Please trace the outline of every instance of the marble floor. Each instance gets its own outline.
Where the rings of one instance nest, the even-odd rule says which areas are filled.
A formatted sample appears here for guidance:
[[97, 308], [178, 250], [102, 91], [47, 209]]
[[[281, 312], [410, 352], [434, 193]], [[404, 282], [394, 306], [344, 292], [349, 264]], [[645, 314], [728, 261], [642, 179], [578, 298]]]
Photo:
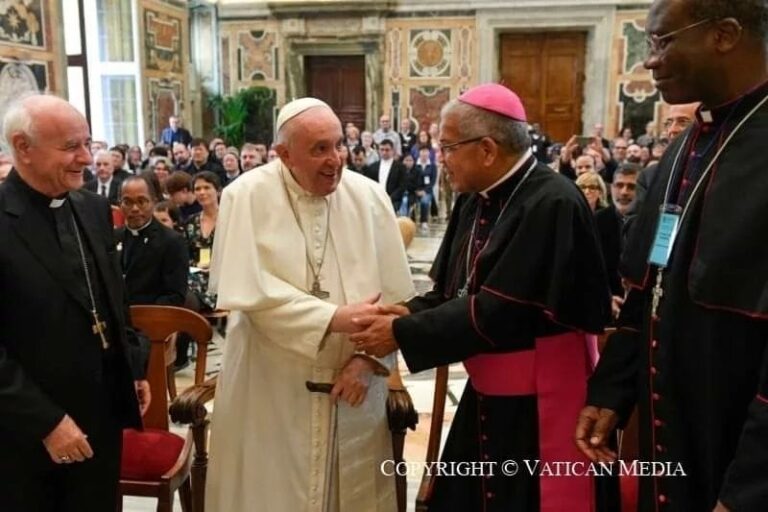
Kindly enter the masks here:
[[[406, 461], [423, 461], [425, 457], [432, 414], [432, 402], [434, 394], [434, 371], [427, 371], [417, 374], [410, 374], [402, 360], [399, 365], [403, 380], [419, 413], [419, 422], [415, 431], [409, 431], [405, 442], [404, 457]], [[417, 292], [421, 293], [431, 289], [431, 282], [427, 274], [436, 253], [445, 230], [445, 223], [432, 223], [428, 232], [419, 232], [408, 249], [408, 258]], [[448, 396], [444, 420], [443, 441], [447, 433], [458, 399], [461, 395], [466, 381], [466, 373], [461, 365], [453, 365], [449, 373]], [[125, 497], [124, 502], [124, 512], [150, 512], [155, 510], [156, 499]], [[216, 334], [209, 354], [207, 371], [211, 375], [215, 374], [220, 366], [221, 352], [220, 348], [221, 337]], [[421, 474], [408, 477], [408, 511], [413, 511]], [[193, 372], [191, 367], [177, 373], [177, 386], [181, 390], [192, 384]], [[182, 511], [177, 498], [174, 504], [174, 511]]]

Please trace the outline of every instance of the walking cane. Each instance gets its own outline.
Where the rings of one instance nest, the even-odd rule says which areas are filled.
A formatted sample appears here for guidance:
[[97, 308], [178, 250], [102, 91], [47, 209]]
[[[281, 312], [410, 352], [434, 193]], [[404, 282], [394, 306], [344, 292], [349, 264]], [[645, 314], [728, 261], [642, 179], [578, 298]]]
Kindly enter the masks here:
[[[333, 474], [334, 462], [338, 456], [337, 430], [338, 404], [333, 404], [331, 411], [331, 417], [328, 440], [328, 451], [326, 459], [325, 476], [325, 486], [323, 496], [323, 512], [331, 512], [331, 505], [333, 485]], [[310, 392], [330, 394], [334, 384], [328, 383], [318, 383], [306, 381], [305, 385]]]

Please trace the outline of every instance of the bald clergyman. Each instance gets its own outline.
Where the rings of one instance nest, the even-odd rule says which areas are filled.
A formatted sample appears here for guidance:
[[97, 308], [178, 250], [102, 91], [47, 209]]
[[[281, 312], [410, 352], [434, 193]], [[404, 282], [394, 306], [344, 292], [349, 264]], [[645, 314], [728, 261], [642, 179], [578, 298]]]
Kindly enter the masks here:
[[116, 510], [123, 427], [141, 427], [140, 407], [145, 412], [150, 400], [149, 385], [144, 378], [144, 349], [126, 325], [129, 321], [113, 235], [110, 207], [106, 199], [81, 189], [84, 169], [92, 163], [90, 130], [86, 119], [68, 102], [52, 96], [32, 95], [11, 106], [3, 118], [3, 134], [12, 149], [14, 168], [0, 188], [0, 420], [0, 511], [5, 512], [102, 512]]
[[[280, 158], [239, 178], [224, 190], [218, 222], [211, 281], [218, 294], [218, 307], [231, 310], [222, 371], [217, 385], [206, 509], [231, 512], [288, 511], [392, 512], [396, 510], [394, 480], [378, 471], [382, 462], [393, 457], [386, 415], [387, 384], [385, 376], [394, 364], [394, 356], [376, 359], [357, 353], [347, 335], [358, 329], [351, 318], [376, 311], [379, 295], [385, 302], [408, 300], [414, 293], [404, 250], [389, 198], [380, 185], [356, 173], [343, 171], [339, 150], [343, 142], [340, 120], [326, 104], [310, 97], [291, 102], [282, 109], [277, 121], [277, 151]], [[306, 381], [333, 383], [332, 394], [310, 393]]]
[[[551, 511], [590, 512], [595, 501], [591, 477], [552, 476], [545, 468], [550, 463], [587, 462], [573, 444], [572, 423], [584, 400], [595, 349], [594, 333], [601, 332], [609, 315], [609, 291], [590, 209], [584, 197], [572, 182], [552, 171], [532, 155], [523, 105], [512, 91], [495, 83], [472, 88], [442, 109], [439, 140], [451, 185], [460, 194], [431, 274], [436, 283], [433, 291], [388, 311], [400, 314], [359, 320], [372, 325], [364, 332], [351, 337], [370, 353], [381, 356], [399, 348], [411, 372], [462, 361], [470, 376], [442, 453], [442, 462], [495, 464], [495, 471], [437, 477], [429, 511]], [[516, 461], [519, 467], [501, 465], [508, 460]]]

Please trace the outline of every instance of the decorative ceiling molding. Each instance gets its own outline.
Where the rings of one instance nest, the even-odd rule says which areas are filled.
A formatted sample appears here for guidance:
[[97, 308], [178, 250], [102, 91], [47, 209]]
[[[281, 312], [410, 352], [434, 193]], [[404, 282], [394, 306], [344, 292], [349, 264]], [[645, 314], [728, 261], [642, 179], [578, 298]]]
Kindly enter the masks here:
[[427, 15], [466, 15], [478, 10], [555, 9], [566, 7], [611, 7], [620, 9], [647, 8], [653, 0], [207, 0], [216, 2], [221, 19], [242, 19], [266, 17], [315, 16], [331, 16], [357, 14], [376, 16], [386, 15], [395, 17], [420, 13]]

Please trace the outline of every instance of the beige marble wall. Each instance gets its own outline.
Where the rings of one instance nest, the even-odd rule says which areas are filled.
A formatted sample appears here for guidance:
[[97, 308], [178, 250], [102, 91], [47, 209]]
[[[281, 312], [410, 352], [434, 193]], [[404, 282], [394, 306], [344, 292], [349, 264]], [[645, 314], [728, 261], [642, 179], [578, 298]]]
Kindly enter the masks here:
[[[605, 125], [607, 134], [612, 136], [631, 118], [637, 131], [649, 119], [660, 120], [663, 108], [648, 72], [643, 69], [644, 41], [642, 30], [648, 9], [635, 7], [649, 2], [639, 0], [626, 9], [625, 2], [584, 1], [581, 5], [544, 6], [545, 1], [521, 5], [505, 1], [440, 2], [436, 0], [411, 0], [387, 7], [380, 5], [369, 12], [333, 10], [329, 1], [316, 11], [285, 11], [284, 2], [220, 2], [219, 36], [221, 57], [221, 93], [227, 94], [252, 85], [263, 85], [275, 89], [278, 107], [288, 98], [303, 93], [303, 55], [365, 54], [369, 102], [368, 127], [373, 129], [380, 114], [387, 111], [397, 121], [406, 116], [423, 126], [437, 120], [441, 104], [477, 83], [498, 80], [498, 37], [506, 31], [586, 30], [587, 34], [586, 74], [583, 122], [586, 129], [599, 122]], [[275, 15], [277, 3], [282, 10]]]
[[162, 129], [168, 126], [168, 116], [175, 114], [181, 117], [185, 126], [191, 127], [192, 112], [189, 104], [188, 63], [189, 48], [188, 41], [188, 13], [186, 7], [176, 5], [158, 0], [140, 0], [138, 11], [141, 41], [140, 52], [144, 106], [145, 135], [149, 138], [158, 139]]
[[66, 97], [65, 54], [61, 21], [60, 3], [56, 0], [7, 0], [0, 3], [0, 116], [2, 116], [8, 104], [21, 94], [28, 91], [45, 91]]
[[619, 134], [622, 127], [631, 125], [635, 136], [641, 135], [647, 122], [652, 120], [658, 123], [661, 115], [662, 101], [659, 93], [653, 83], [651, 75], [643, 66], [646, 49], [644, 27], [647, 10], [631, 10], [629, 11], [617, 11], [614, 25], [609, 92], [607, 96], [608, 110], [608, 121], [606, 127], [606, 133], [611, 136]]
[[477, 82], [478, 71], [477, 64], [479, 57], [474, 17], [458, 18], [388, 18], [386, 24], [383, 112], [389, 113], [396, 122], [406, 117], [414, 121], [421, 128], [427, 129], [430, 123], [439, 120], [439, 111], [443, 104]]
[[284, 103], [285, 92], [283, 44], [279, 21], [271, 19], [256, 19], [245, 21], [222, 21], [219, 25], [222, 94], [227, 95], [242, 89], [254, 86], [268, 87], [276, 91], [278, 106]]

